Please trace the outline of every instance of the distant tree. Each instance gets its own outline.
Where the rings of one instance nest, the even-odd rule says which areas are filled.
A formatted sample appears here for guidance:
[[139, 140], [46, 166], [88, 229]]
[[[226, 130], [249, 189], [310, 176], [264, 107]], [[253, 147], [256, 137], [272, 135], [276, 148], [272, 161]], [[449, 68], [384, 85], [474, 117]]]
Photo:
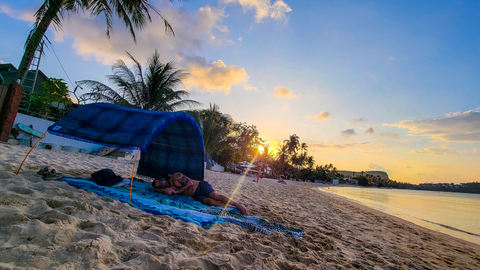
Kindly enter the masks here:
[[361, 175], [359, 176], [358, 176], [354, 179], [358, 180], [358, 184], [361, 186], [368, 186], [369, 183], [367, 178], [365, 176]]
[[55, 106], [56, 108], [60, 108], [60, 104], [64, 104], [66, 108], [66, 106], [73, 104], [70, 98], [68, 88], [65, 82], [63, 82], [63, 79], [49, 78], [43, 84], [43, 92], [39, 93], [32, 93], [31, 108], [40, 111], [49, 112], [51, 111], [50, 107]]
[[[210, 104], [209, 109], [190, 111], [189, 112], [197, 121], [199, 125], [202, 132], [204, 143], [205, 153], [212, 155], [227, 145], [227, 138], [232, 131], [232, 127], [233, 123], [231, 122], [230, 118], [226, 117], [219, 109], [218, 105], [214, 104]], [[219, 161], [214, 158], [217, 162], [221, 162], [220, 161]]]

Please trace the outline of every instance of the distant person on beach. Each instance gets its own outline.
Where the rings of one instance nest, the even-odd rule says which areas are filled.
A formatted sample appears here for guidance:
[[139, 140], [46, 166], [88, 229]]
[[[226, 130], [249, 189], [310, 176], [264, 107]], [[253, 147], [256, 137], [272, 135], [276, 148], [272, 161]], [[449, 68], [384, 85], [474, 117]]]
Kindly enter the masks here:
[[256, 182], [258, 183], [260, 178], [262, 168], [262, 164], [260, 161], [257, 165], [257, 178]]
[[195, 200], [207, 205], [224, 207], [228, 205], [233, 205], [244, 215], [248, 215], [246, 208], [242, 205], [237, 203], [222, 195], [216, 193], [212, 187], [208, 182], [204, 181], [193, 180], [179, 172], [175, 172], [169, 180], [161, 179], [163, 180], [155, 179], [152, 183], [152, 187], [158, 192], [167, 195], [177, 194], [191, 197]]

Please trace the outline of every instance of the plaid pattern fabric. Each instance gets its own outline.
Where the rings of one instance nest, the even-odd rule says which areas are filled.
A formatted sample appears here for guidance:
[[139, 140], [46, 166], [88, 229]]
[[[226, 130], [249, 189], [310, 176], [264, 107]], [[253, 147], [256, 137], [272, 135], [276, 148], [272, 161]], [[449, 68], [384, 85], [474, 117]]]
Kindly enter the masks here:
[[121, 148], [133, 148], [142, 150], [137, 173], [146, 176], [154, 178], [162, 178], [178, 171], [198, 180], [203, 180], [204, 174], [204, 150], [202, 133], [195, 119], [185, 112], [167, 112], [149, 111], [131, 108], [105, 103], [94, 103], [81, 106], [63, 117], [47, 129], [49, 133], [60, 136], [97, 144]]

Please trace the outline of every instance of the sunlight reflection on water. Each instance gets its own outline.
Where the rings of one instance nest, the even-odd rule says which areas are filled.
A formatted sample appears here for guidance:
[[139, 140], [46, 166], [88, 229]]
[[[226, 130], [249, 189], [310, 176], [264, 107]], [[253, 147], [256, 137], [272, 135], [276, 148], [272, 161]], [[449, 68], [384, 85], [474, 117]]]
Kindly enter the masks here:
[[393, 215], [427, 228], [444, 233], [475, 243], [480, 244], [480, 194], [472, 194], [448, 192], [391, 189], [348, 187], [330, 187], [327, 189], [322, 187], [321, 190], [336, 194], [356, 201], [380, 211]]

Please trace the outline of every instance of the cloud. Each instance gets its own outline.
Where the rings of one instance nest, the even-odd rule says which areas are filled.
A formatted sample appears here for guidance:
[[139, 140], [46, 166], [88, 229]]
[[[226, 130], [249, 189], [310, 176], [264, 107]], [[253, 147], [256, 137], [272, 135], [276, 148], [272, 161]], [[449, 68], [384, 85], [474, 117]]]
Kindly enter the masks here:
[[289, 104], [286, 103], [282, 105], [282, 108], [285, 110], [289, 110]]
[[235, 84], [243, 85], [244, 89], [249, 90], [256, 89], [255, 87], [248, 85], [248, 81], [249, 77], [245, 69], [234, 66], [227, 66], [222, 60], [218, 60], [212, 63], [208, 63], [203, 57], [188, 57], [184, 57], [186, 69], [191, 75], [183, 82], [187, 90], [196, 87], [206, 92], [223, 91], [227, 94], [230, 92], [232, 85], [237, 85]]
[[346, 129], [348, 130], [341, 131], [342, 136], [347, 137], [354, 136], [352, 135], [357, 135], [357, 133], [353, 130], [355, 129]]
[[382, 137], [394, 139], [398, 139], [399, 135], [395, 133], [387, 132], [385, 133], [379, 133], [378, 135]]
[[275, 87], [274, 90], [274, 94], [276, 97], [283, 98], [298, 98], [298, 96], [297, 94], [293, 94], [291, 90], [290, 90], [285, 87]]
[[473, 154], [476, 154], [478, 152], [477, 148], [473, 148], [472, 151]]
[[208, 6], [199, 8], [196, 12], [191, 12], [185, 8], [177, 8], [167, 3], [159, 3], [158, 8], [174, 28], [175, 36], [165, 34], [163, 22], [158, 16], [153, 16], [153, 22], [148, 24], [143, 30], [136, 31], [137, 42], [135, 45], [128, 30], [116, 20], [114, 24], [114, 29], [109, 40], [105, 36], [106, 28], [105, 22], [88, 14], [81, 13], [71, 17], [67, 20], [62, 21], [62, 31], [55, 33], [55, 41], [60, 42], [67, 40], [72, 42], [72, 46], [76, 53], [88, 61], [96, 61], [108, 66], [112, 65], [118, 58], [130, 63], [125, 51], [130, 52], [144, 67], [156, 48], [160, 54], [161, 61], [165, 63], [174, 60], [178, 68], [183, 68], [191, 75], [186, 86], [190, 88], [198, 87], [202, 91], [223, 91], [228, 94], [233, 85], [242, 85], [246, 90], [256, 89], [248, 84], [249, 76], [244, 68], [233, 66], [227, 66], [222, 60], [208, 61], [195, 55], [202, 50], [205, 44], [216, 46], [224, 46], [232, 43], [227, 37], [229, 31], [227, 27], [221, 23], [225, 16], [224, 10]]
[[356, 118], [351, 120], [352, 123], [361, 122], [366, 122], [368, 121], [364, 118], [363, 117], [359, 118]]
[[357, 148], [362, 147], [370, 145], [370, 143], [368, 142], [359, 143], [355, 142], [351, 142], [347, 143], [337, 143], [333, 144], [323, 143], [308, 143], [309, 147], [313, 148], [317, 147], [318, 148], [329, 148], [338, 149]]
[[387, 174], [391, 177], [393, 173], [391, 172], [393, 171], [384, 168], [380, 166], [373, 163], [370, 163], [368, 166], [369, 169], [375, 171], [382, 171], [387, 172]]
[[308, 119], [315, 119], [317, 121], [321, 121], [330, 120], [331, 118], [331, 113], [329, 112], [320, 112], [319, 114], [315, 116], [311, 115], [308, 115]]
[[373, 134], [374, 133], [374, 129], [371, 127], [369, 127], [365, 132], [365, 134]]
[[5, 62], [1, 60], [0, 59], [0, 64], [5, 64], [7, 62]]
[[0, 13], [5, 13], [7, 16], [20, 20], [33, 23], [35, 20], [34, 12], [32, 11], [28, 11], [22, 12], [11, 9], [9, 6], [3, 4], [1, 5], [0, 6]]
[[276, 0], [273, 5], [272, 5], [270, 0], [221, 0], [222, 3], [228, 4], [232, 3], [233, 4], [238, 3], [243, 7], [244, 11], [247, 10], [254, 9], [256, 13], [255, 16], [257, 22], [261, 22], [266, 17], [272, 18], [277, 20], [286, 19], [286, 13], [293, 11], [286, 3], [281, 0]]
[[394, 124], [383, 124], [386, 126], [392, 126], [400, 128], [409, 129], [410, 135], [415, 136], [427, 136], [439, 141], [452, 142], [480, 142], [480, 112], [478, 111], [470, 110], [472, 111], [449, 113], [442, 117], [434, 119], [414, 120], [404, 120]]
[[469, 152], [467, 151], [456, 151], [452, 149], [451, 149], [446, 145], [442, 145], [438, 147], [436, 147], [426, 148], [417, 150], [413, 150], [410, 152], [414, 153], [430, 155], [436, 155], [440, 156], [451, 155], [466, 154]]
[[166, 35], [164, 31], [163, 21], [155, 15], [152, 23], [148, 23], [144, 29], [136, 32], [137, 44], [134, 43], [128, 30], [117, 21], [114, 25], [114, 30], [109, 40], [105, 35], [106, 27], [104, 21], [93, 17], [88, 14], [78, 14], [62, 22], [63, 31], [55, 33], [55, 40], [60, 43], [66, 39], [72, 39], [74, 48], [77, 54], [82, 56], [86, 60], [94, 60], [110, 66], [118, 58], [126, 58], [125, 51], [129, 52], [143, 64], [157, 48], [163, 61], [167, 62], [173, 60], [180, 61], [183, 55], [193, 55], [203, 49], [204, 44], [224, 45], [229, 42], [226, 38], [226, 27], [220, 23], [225, 16], [223, 10], [210, 7], [199, 8], [195, 13], [183, 8], [177, 8], [167, 4], [159, 4], [159, 9], [166, 17], [174, 29], [176, 36]]

